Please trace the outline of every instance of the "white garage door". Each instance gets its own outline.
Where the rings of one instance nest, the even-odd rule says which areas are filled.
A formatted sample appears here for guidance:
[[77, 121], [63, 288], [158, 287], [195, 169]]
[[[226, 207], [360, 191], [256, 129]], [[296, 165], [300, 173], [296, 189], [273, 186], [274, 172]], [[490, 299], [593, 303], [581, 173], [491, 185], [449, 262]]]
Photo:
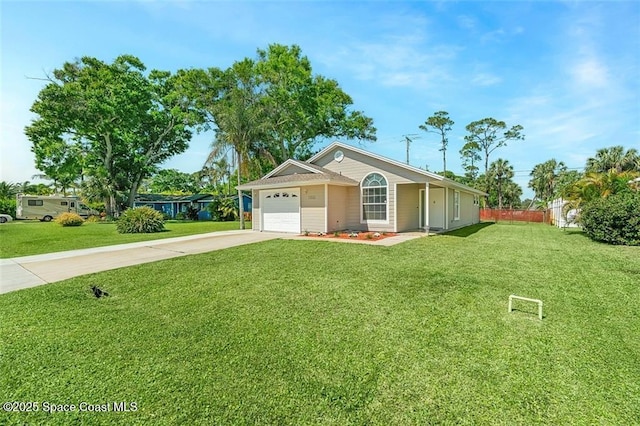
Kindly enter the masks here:
[[270, 231], [300, 233], [300, 190], [296, 188], [283, 189], [267, 191], [261, 191], [262, 221], [264, 231]]

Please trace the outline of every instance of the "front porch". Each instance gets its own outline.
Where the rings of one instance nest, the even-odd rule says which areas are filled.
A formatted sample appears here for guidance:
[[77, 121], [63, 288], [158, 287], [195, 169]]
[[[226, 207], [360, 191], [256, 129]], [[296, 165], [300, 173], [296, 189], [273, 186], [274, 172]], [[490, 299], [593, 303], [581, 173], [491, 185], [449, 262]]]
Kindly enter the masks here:
[[448, 209], [449, 203], [449, 192], [445, 187], [427, 183], [422, 184], [418, 183], [408, 183], [406, 184], [397, 184], [396, 189], [396, 229], [400, 232], [416, 232], [417, 230], [422, 232], [437, 233], [445, 231], [449, 228], [449, 224], [446, 219], [449, 215]]

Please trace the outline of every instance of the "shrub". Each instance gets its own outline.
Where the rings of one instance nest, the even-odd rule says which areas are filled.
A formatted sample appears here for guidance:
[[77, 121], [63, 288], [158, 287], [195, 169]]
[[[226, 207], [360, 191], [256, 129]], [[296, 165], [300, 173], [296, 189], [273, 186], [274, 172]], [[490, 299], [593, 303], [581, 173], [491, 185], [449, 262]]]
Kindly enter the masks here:
[[148, 233], [161, 232], [164, 228], [163, 214], [147, 206], [137, 208], [129, 209], [123, 212], [116, 223], [116, 228], [119, 233]]
[[199, 220], [198, 213], [199, 211], [196, 207], [189, 205], [186, 210], [185, 214], [187, 219], [189, 220], [193, 220], [194, 221]]
[[11, 216], [15, 219], [16, 213], [16, 200], [15, 198], [11, 199], [7, 198], [8, 199], [0, 199], [0, 213], [5, 214], [7, 214]]
[[58, 217], [54, 220], [63, 227], [70, 226], [81, 226], [84, 222], [83, 218], [77, 214], [68, 212], [69, 213], [63, 213], [57, 216]]
[[239, 218], [238, 207], [236, 201], [233, 197], [227, 197], [223, 198], [217, 197], [207, 206], [207, 209], [211, 214], [212, 220], [217, 221], [233, 221]]
[[593, 240], [605, 242], [610, 244], [629, 245], [640, 245], [640, 192], [627, 191], [589, 202], [582, 210], [580, 217], [580, 221], [586, 234]]

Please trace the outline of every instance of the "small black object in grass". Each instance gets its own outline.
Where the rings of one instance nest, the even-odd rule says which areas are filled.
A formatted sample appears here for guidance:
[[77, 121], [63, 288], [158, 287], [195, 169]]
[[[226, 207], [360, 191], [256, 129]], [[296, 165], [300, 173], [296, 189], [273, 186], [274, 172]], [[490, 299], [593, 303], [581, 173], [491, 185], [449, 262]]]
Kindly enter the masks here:
[[94, 286], [91, 287], [91, 289], [96, 298], [99, 298], [105, 296], [105, 297], [110, 295], [106, 292], [94, 285]]

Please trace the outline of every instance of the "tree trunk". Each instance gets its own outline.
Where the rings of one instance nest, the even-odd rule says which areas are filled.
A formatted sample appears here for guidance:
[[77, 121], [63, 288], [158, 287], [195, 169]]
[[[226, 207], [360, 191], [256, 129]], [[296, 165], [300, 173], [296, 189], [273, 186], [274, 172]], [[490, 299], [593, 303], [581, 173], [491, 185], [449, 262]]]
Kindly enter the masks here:
[[443, 174], [446, 178], [446, 170], [447, 172], [446, 163], [446, 148], [445, 150], [443, 145]]
[[134, 207], [135, 197], [139, 188], [143, 178], [141, 174], [137, 174], [139, 175], [136, 175], [135, 179], [132, 183], [128, 197], [127, 202], [127, 206], [128, 204], [129, 208], [133, 208]]
[[108, 189], [108, 194], [105, 198], [105, 207], [107, 216], [111, 218], [117, 217], [116, 205], [116, 201], [115, 196], [111, 189]]
[[[245, 229], [244, 212], [243, 199], [243, 195], [242, 190], [238, 189], [238, 202], [239, 206], [238, 207], [240, 223], [240, 229], [243, 230]], [[237, 151], [237, 173], [238, 185], [242, 184], [241, 183], [241, 161], [240, 152]]]

